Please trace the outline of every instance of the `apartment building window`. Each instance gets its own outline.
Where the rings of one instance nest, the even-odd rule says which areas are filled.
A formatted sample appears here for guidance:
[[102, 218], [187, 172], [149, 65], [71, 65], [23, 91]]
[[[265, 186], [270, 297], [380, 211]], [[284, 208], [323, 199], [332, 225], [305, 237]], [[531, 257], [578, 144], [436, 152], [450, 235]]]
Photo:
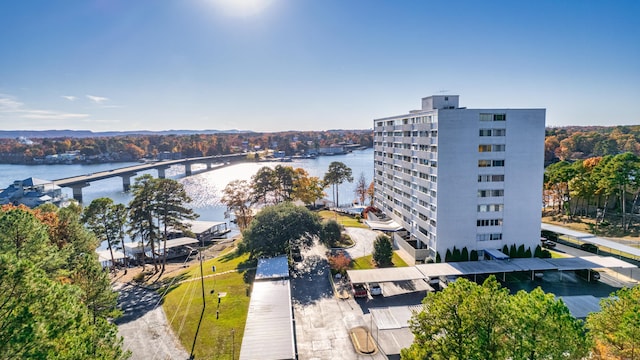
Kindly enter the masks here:
[[478, 167], [491, 167], [492, 161], [490, 160], [479, 160], [478, 163]]
[[492, 134], [492, 136], [506, 136], [506, 129], [493, 129]]
[[484, 113], [480, 113], [479, 115], [480, 121], [506, 121], [506, 114], [500, 114]]
[[476, 236], [476, 240], [479, 241], [499, 240], [502, 240], [502, 234], [500, 233], [494, 233], [492, 234], [477, 234]]
[[503, 204], [482, 204], [477, 206], [477, 211], [480, 212], [493, 212], [502, 211], [503, 209]]
[[493, 189], [491, 190], [478, 190], [478, 197], [482, 198], [489, 197], [497, 197], [504, 196], [504, 190], [502, 189]]
[[501, 226], [503, 221], [502, 219], [480, 219], [482, 220], [477, 220], [477, 225], [478, 227], [497, 226]]
[[493, 160], [492, 163], [492, 167], [504, 167], [505, 161], [503, 160]]
[[504, 152], [506, 147], [505, 144], [495, 144], [493, 145], [492, 146], [492, 150], [490, 151], [497, 152]]
[[478, 175], [478, 182], [503, 182], [504, 180], [504, 175]]
[[481, 152], [491, 152], [492, 150], [492, 145], [485, 145], [481, 144], [480, 146], [479, 144], [478, 151]]
[[488, 136], [492, 136], [492, 129], [480, 129], [479, 132], [479, 136], [484, 137]]
[[377, 121], [376, 126], [380, 127], [383, 126], [383, 122], [378, 122]]

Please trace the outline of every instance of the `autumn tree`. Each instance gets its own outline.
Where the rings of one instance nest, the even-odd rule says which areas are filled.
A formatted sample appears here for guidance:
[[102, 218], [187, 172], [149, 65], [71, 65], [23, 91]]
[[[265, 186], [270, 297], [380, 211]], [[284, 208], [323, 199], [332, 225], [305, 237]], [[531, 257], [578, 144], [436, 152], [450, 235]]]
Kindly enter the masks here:
[[251, 205], [254, 197], [251, 185], [245, 180], [234, 180], [226, 185], [223, 191], [221, 202], [226, 205], [228, 210], [234, 212], [238, 226], [242, 230], [246, 229], [251, 221], [252, 217], [252, 212]]
[[603, 298], [600, 303], [601, 311], [589, 314], [587, 318], [587, 326], [590, 335], [595, 341], [595, 351], [600, 359], [630, 359], [628, 360], [640, 359], [640, 285], [633, 288], [624, 288], [617, 291], [608, 298]]

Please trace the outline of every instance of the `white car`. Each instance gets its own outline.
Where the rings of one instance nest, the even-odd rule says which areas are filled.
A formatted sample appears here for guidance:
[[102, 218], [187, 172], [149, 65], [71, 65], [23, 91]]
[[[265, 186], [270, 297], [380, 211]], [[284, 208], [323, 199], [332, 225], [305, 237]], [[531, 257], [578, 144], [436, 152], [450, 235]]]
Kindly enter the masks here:
[[381, 286], [377, 283], [369, 283], [368, 286], [369, 293], [373, 296], [377, 296], [382, 295], [382, 290]]

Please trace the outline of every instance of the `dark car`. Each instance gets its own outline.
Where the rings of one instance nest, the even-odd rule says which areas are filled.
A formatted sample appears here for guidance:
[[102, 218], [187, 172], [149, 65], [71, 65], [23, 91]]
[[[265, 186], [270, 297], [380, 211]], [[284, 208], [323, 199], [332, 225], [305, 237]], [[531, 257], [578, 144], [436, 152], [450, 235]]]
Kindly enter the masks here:
[[584, 250], [589, 252], [596, 253], [598, 252], [598, 248], [596, 245], [589, 243], [584, 243], [580, 245], [580, 249]]
[[548, 248], [546, 249], [554, 248], [556, 247], [556, 243], [548, 240], [544, 240], [546, 241], [542, 241], [541, 244], [543, 248]]
[[353, 294], [353, 295], [355, 298], [360, 297], [367, 297], [368, 295], [367, 289], [366, 288], [364, 284], [358, 283], [356, 284], [352, 284]]
[[575, 273], [578, 276], [588, 281], [596, 281], [600, 279], [600, 274], [598, 271], [586, 269], [582, 269], [580, 270], [576, 270]]

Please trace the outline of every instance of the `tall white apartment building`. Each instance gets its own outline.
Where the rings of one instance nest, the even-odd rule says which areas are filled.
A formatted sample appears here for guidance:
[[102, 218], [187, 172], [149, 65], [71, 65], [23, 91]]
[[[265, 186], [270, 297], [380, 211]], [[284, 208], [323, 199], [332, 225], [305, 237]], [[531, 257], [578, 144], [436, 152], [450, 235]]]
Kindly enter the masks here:
[[422, 110], [411, 111], [407, 114], [374, 120], [374, 157], [375, 205], [405, 229], [394, 236], [395, 242], [418, 260], [435, 259], [437, 252], [444, 262], [447, 250], [467, 248], [469, 252], [475, 249], [480, 257], [507, 246], [523, 244], [533, 252], [539, 243], [540, 235], [545, 126], [545, 109], [469, 109], [459, 107], [459, 95], [438, 95], [422, 98]]

